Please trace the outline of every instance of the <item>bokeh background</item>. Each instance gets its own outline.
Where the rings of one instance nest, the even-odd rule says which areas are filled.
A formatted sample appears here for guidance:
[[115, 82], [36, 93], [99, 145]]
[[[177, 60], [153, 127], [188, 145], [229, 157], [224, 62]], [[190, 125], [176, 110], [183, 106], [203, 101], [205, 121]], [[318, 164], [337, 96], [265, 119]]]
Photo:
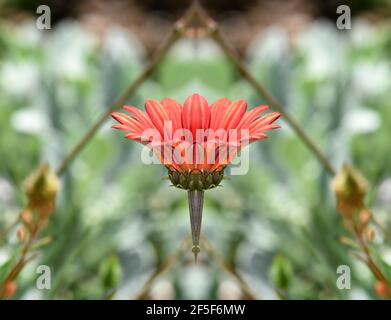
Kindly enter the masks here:
[[[21, 185], [26, 176], [43, 160], [55, 168], [94, 121], [120, 94], [141, 71], [174, 22], [190, 4], [186, 1], [66, 1], [54, 0], [44, 2], [52, 9], [52, 30], [37, 30], [35, 10], [41, 1], [11, 0], [0, 3], [0, 229], [12, 222], [25, 203]], [[350, 160], [365, 175], [371, 187], [367, 202], [385, 226], [391, 226], [391, 44], [390, 3], [386, 1], [343, 1], [352, 8], [352, 29], [339, 31], [336, 26], [338, 1], [216, 1], [204, 3], [208, 13], [220, 23], [222, 29], [253, 73], [287, 109], [337, 167]], [[122, 134], [111, 129], [112, 120], [108, 120], [63, 176], [57, 207], [44, 234], [52, 237], [52, 242], [41, 249], [41, 255], [25, 267], [19, 279], [16, 299], [100, 299], [115, 287], [115, 299], [127, 299], [135, 297], [159, 264], [172, 252], [190, 232], [186, 192], [169, 187], [164, 167], [143, 165], [140, 158], [141, 145], [122, 139]], [[373, 277], [365, 265], [352, 257], [347, 246], [339, 238], [347, 233], [337, 212], [328, 174], [282, 119], [282, 129], [272, 132], [270, 138], [250, 146], [251, 160], [249, 174], [225, 180], [222, 187], [206, 192], [203, 225], [203, 232], [228, 262], [233, 264], [257, 296], [268, 299], [278, 299], [276, 289], [282, 290], [287, 297], [298, 299], [374, 299]], [[245, 99], [251, 107], [265, 103], [214, 43], [209, 39], [182, 39], [173, 47], [153, 74], [127, 102], [143, 109], [145, 99], [170, 97], [182, 101], [193, 92], [200, 92], [211, 102], [218, 98]], [[189, 248], [170, 270], [159, 278], [147, 297], [153, 299], [239, 299], [243, 296], [237, 283], [202, 250], [199, 263], [195, 265]], [[12, 233], [0, 243], [0, 276], [20, 245]], [[52, 290], [39, 290], [35, 288], [36, 266], [47, 264], [52, 269]], [[336, 285], [338, 265], [349, 265], [352, 270], [352, 290], [338, 290]], [[391, 248], [381, 236], [373, 243], [385, 264], [391, 263]]]

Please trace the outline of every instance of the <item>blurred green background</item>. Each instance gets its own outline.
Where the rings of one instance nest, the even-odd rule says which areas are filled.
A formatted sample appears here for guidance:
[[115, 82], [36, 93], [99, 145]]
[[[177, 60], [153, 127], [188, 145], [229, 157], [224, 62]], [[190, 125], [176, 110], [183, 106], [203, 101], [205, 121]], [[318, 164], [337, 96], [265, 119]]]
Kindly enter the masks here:
[[[381, 1], [367, 1], [355, 11], [350, 30], [337, 30], [331, 8], [322, 8], [320, 2], [314, 2], [318, 11], [305, 10], [305, 0], [297, 13], [282, 3], [280, 12], [258, 11], [260, 21], [256, 22], [257, 13], [248, 8], [263, 8], [264, 1], [249, 1], [246, 8], [227, 8], [217, 0], [208, 8], [225, 30], [237, 30], [228, 35], [253, 73], [283, 104], [337, 167], [349, 160], [366, 176], [372, 187], [367, 202], [385, 226], [391, 226], [391, 24], [385, 13], [391, 8]], [[178, 10], [165, 9], [163, 1], [155, 11], [152, 5], [126, 1], [130, 16], [139, 14], [147, 22], [138, 28], [126, 23], [114, 23], [116, 13], [89, 8], [71, 11], [60, 7], [61, 1], [53, 2], [56, 14], [51, 30], [38, 30], [35, 25], [34, 1], [8, 2], [1, 7], [0, 34], [0, 229], [14, 220], [25, 201], [21, 188], [22, 181], [40, 162], [47, 161], [55, 168], [94, 121], [142, 70], [155, 46], [185, 5], [178, 5]], [[108, 120], [96, 136], [62, 177], [62, 185], [57, 208], [45, 233], [53, 237], [53, 241], [41, 250], [41, 255], [24, 269], [18, 282], [19, 289], [15, 299], [85, 299], [102, 298], [111, 288], [117, 288], [115, 299], [133, 298], [155, 269], [180, 243], [190, 232], [186, 192], [169, 187], [164, 167], [143, 165], [140, 158], [141, 145], [122, 139], [123, 134], [110, 129], [114, 121]], [[372, 276], [364, 264], [354, 259], [339, 238], [347, 233], [335, 208], [334, 196], [329, 191], [330, 178], [322, 167], [282, 119], [282, 129], [270, 133], [270, 138], [252, 145], [249, 174], [225, 180], [222, 187], [207, 192], [204, 211], [203, 232], [227, 261], [232, 262], [254, 292], [262, 298], [275, 299], [277, 287], [291, 299], [374, 299]], [[152, 75], [127, 103], [143, 108], [144, 99], [171, 97], [182, 102], [190, 93], [199, 92], [211, 102], [221, 97], [247, 100], [250, 107], [266, 103], [238, 73], [216, 44], [208, 39], [183, 39], [176, 44]], [[241, 299], [239, 285], [202, 251], [199, 263], [195, 266], [190, 250], [155, 283], [149, 295], [150, 299]], [[52, 290], [35, 289], [36, 267], [41, 264], [49, 265], [52, 271]], [[12, 259], [20, 244], [12, 233], [0, 246], [0, 268]], [[337, 267], [344, 263], [352, 268], [352, 290], [337, 290]], [[391, 248], [380, 235], [373, 245], [386, 264], [391, 262]], [[263, 24], [262, 17], [271, 13], [278, 18]]]

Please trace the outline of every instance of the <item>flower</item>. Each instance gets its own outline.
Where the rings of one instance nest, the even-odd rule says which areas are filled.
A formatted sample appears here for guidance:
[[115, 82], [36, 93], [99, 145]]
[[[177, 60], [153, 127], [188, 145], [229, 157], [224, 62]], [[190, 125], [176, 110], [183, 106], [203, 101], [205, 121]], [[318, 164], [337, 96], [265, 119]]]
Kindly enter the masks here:
[[268, 106], [258, 106], [247, 112], [247, 105], [244, 100], [232, 101], [226, 98], [220, 99], [210, 105], [204, 97], [196, 93], [186, 99], [183, 105], [170, 98], [166, 98], [159, 102], [152, 100], [147, 100], [145, 104], [146, 113], [133, 106], [123, 106], [124, 110], [128, 111], [130, 115], [117, 112], [113, 112], [112, 117], [119, 122], [111, 127], [127, 132], [125, 138], [137, 141], [148, 146], [167, 169], [169, 178], [173, 185], [189, 192], [189, 205], [193, 238], [193, 251], [196, 255], [199, 251], [198, 244], [199, 240], [203, 202], [203, 191], [219, 185], [223, 178], [226, 166], [231, 162], [241, 149], [250, 143], [268, 137], [264, 132], [273, 129], [280, 128], [277, 124], [272, 123], [281, 116], [277, 111], [261, 116]]
[[269, 106], [259, 106], [246, 113], [246, 102], [242, 100], [232, 102], [225, 97], [210, 105], [202, 95], [194, 94], [185, 100], [183, 106], [173, 99], [167, 98], [159, 102], [152, 100], [147, 100], [145, 104], [146, 113], [133, 106], [126, 106], [122, 108], [129, 112], [131, 116], [114, 111], [111, 116], [120, 123], [111, 127], [127, 132], [126, 138], [148, 145], [168, 169], [170, 178], [175, 186], [185, 189], [195, 189], [202, 190], [217, 186], [221, 180], [223, 170], [233, 159], [236, 154], [247, 144], [267, 137], [263, 132], [280, 127], [274, 121], [279, 118], [280, 114], [275, 112], [260, 116]]

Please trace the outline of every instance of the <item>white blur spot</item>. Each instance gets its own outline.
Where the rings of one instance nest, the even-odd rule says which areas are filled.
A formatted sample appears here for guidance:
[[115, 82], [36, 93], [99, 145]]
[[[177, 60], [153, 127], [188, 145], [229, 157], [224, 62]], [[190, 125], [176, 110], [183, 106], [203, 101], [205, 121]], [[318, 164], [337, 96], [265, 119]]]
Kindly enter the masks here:
[[370, 62], [366, 62], [358, 63], [354, 69], [353, 74], [353, 85], [354, 91], [356, 95], [362, 97], [375, 96], [383, 93], [390, 88], [391, 84], [390, 77], [390, 71], [388, 63], [382, 61], [378, 61], [374, 63]]
[[10, 182], [7, 179], [0, 177], [0, 202], [3, 203], [9, 203], [12, 199], [14, 195], [14, 189]]
[[277, 26], [274, 26], [267, 29], [255, 38], [255, 39], [250, 46], [248, 51], [249, 51], [250, 60], [267, 61], [270, 63], [270, 58], [273, 61], [277, 61], [282, 58], [288, 49], [288, 37], [285, 30]]
[[94, 48], [95, 43], [95, 39], [92, 34], [83, 29], [81, 25], [73, 21], [66, 20], [58, 24], [55, 31], [51, 36], [47, 38], [48, 62], [49, 67], [57, 76], [66, 78], [67, 79], [78, 79], [89, 76], [88, 61], [89, 55]]
[[24, 62], [15, 63], [11, 62], [6, 62], [1, 66], [0, 73], [0, 86], [4, 88], [6, 92], [8, 92], [14, 95], [19, 97], [24, 96], [31, 96], [37, 92], [39, 83], [39, 75], [38, 71], [37, 66], [32, 63]]
[[151, 289], [150, 294], [151, 299], [154, 300], [170, 300], [175, 298], [175, 291], [174, 287], [172, 283], [166, 280], [161, 280], [155, 283]]
[[379, 203], [385, 207], [386, 207], [389, 205], [390, 208], [391, 206], [391, 178], [388, 178], [382, 182], [381, 183], [378, 190], [378, 199]]
[[[335, 76], [340, 70], [343, 70], [343, 59], [346, 46], [345, 43], [338, 35], [335, 31], [335, 27], [332, 23], [321, 20], [314, 23], [304, 32], [298, 37], [298, 44], [300, 49], [306, 57], [305, 71], [308, 76], [312, 78], [321, 79]], [[332, 54], [330, 54], [330, 48], [332, 48]]]
[[356, 288], [352, 288], [354, 289], [350, 290], [350, 299], [353, 300], [369, 300], [370, 298], [366, 292], [362, 289]]
[[10, 257], [10, 254], [7, 249], [3, 248], [4, 249], [0, 249], [0, 266], [7, 262]]
[[352, 28], [349, 32], [348, 35], [351, 39], [353, 44], [358, 47], [366, 47], [371, 45], [371, 42], [367, 40], [369, 39], [373, 39], [373, 36], [376, 31], [375, 27], [373, 26], [368, 22], [362, 19], [358, 19], [353, 22], [353, 24]]
[[379, 128], [380, 124], [380, 120], [379, 116], [375, 111], [367, 109], [360, 108], [360, 109], [353, 110], [346, 115], [344, 120], [346, 129], [352, 134], [360, 134], [374, 132]]
[[27, 108], [15, 112], [11, 118], [11, 124], [14, 129], [20, 132], [31, 134], [35, 134], [39, 135], [43, 133], [48, 127], [48, 123], [46, 115], [41, 111], [31, 108]]
[[176, 59], [180, 61], [187, 61], [189, 60], [194, 61], [194, 59], [211, 60], [223, 56], [217, 44], [210, 39], [204, 39], [197, 42], [197, 47], [194, 46], [194, 42], [190, 39], [180, 39], [170, 53]]
[[103, 48], [105, 52], [109, 53], [112, 58], [117, 61], [132, 61], [133, 64], [136, 61], [141, 64], [142, 50], [141, 46], [135, 37], [124, 29], [118, 26], [114, 26], [108, 30], [105, 34], [103, 44]]
[[185, 292], [186, 298], [191, 299], [200, 299], [205, 296], [209, 289], [211, 284], [210, 277], [206, 269], [206, 268], [195, 265], [185, 269], [181, 277], [181, 286], [183, 291]]
[[219, 285], [217, 292], [218, 299], [223, 300], [237, 300], [241, 299], [242, 295], [241, 289], [240, 288], [236, 283], [231, 280], [223, 280]]

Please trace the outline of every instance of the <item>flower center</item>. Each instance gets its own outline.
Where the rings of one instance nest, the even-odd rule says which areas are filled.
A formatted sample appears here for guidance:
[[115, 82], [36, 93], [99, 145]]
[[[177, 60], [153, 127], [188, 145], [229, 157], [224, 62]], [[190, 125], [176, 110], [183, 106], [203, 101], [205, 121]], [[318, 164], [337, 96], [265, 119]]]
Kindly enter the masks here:
[[218, 186], [222, 180], [224, 176], [224, 170], [210, 172], [212, 171], [188, 170], [190, 171], [173, 171], [169, 170], [168, 175], [170, 180], [174, 186], [181, 189], [190, 190], [205, 190], [214, 188]]

